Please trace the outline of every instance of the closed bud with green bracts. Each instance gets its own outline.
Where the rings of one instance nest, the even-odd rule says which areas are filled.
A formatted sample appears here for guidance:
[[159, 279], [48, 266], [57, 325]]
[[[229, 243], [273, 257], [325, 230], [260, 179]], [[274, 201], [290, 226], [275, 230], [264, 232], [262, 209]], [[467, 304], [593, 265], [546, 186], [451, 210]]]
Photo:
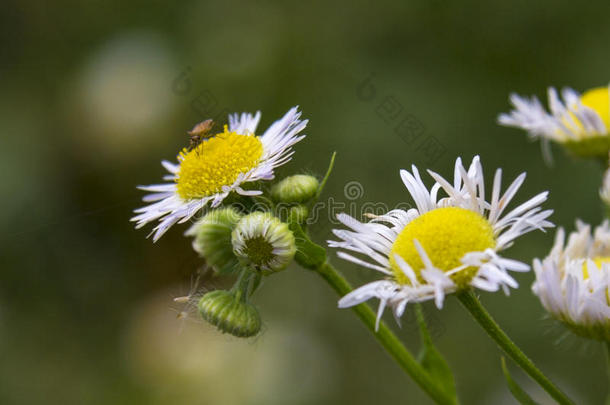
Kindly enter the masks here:
[[232, 232], [242, 215], [232, 208], [220, 208], [208, 213], [191, 227], [185, 234], [194, 237], [193, 244], [194, 250], [199, 253], [214, 270], [220, 273], [226, 273], [234, 271], [239, 268], [239, 262], [233, 252], [231, 238]]
[[198, 304], [198, 310], [203, 319], [216, 327], [219, 331], [243, 338], [255, 336], [261, 330], [261, 320], [260, 315], [256, 307], [245, 300], [240, 298], [241, 294], [223, 290], [217, 290], [206, 293], [200, 300]]
[[276, 184], [272, 187], [271, 194], [273, 199], [278, 202], [289, 203], [304, 203], [314, 198], [318, 191], [319, 187], [319, 181], [313, 176], [300, 174], [287, 177]]
[[255, 212], [243, 217], [237, 224], [232, 234], [233, 251], [242, 264], [266, 275], [284, 270], [293, 259], [296, 252], [295, 240], [293, 234], [287, 225], [269, 213]]

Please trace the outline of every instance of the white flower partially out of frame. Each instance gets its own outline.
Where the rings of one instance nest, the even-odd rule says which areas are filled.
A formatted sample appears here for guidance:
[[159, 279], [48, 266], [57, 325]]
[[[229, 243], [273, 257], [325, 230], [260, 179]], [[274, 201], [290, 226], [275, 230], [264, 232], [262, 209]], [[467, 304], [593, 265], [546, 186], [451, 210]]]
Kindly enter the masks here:
[[514, 93], [509, 96], [514, 108], [510, 113], [499, 114], [498, 123], [502, 125], [520, 128], [526, 130], [531, 138], [542, 140], [545, 147], [545, 153], [548, 157], [548, 141], [554, 141], [563, 145], [577, 155], [586, 156], [606, 157], [610, 148], [610, 86], [592, 88], [581, 95], [571, 88], [565, 88], [561, 91], [563, 100], [559, 97], [557, 90], [551, 86], [548, 90], [548, 97], [549, 113], [536, 96], [529, 98], [520, 96]]
[[536, 279], [531, 289], [540, 299], [546, 310], [556, 318], [560, 320], [576, 333], [589, 338], [610, 342], [610, 223], [606, 220], [592, 232], [590, 226], [577, 220], [577, 229], [569, 235], [567, 245], [565, 241], [565, 232], [561, 227], [557, 232], [554, 245], [549, 255], [542, 260], [534, 259], [534, 268]]
[[259, 111], [254, 115], [247, 113], [229, 115], [229, 125], [224, 127], [224, 131], [202, 142], [192, 150], [185, 149], [178, 155], [178, 165], [164, 160], [162, 164], [170, 174], [164, 177], [167, 183], [137, 187], [153, 193], [143, 197], [144, 201], [151, 204], [135, 210], [136, 215], [130, 220], [136, 222], [136, 228], [140, 228], [152, 221], [159, 220], [158, 224], [151, 233], [155, 242], [172, 226], [177, 223], [184, 223], [206, 206], [217, 207], [232, 192], [244, 195], [259, 195], [263, 191], [243, 189], [245, 184], [274, 178], [274, 169], [290, 161], [293, 154], [292, 146], [306, 136], [298, 134], [306, 127], [308, 121], [300, 119], [301, 114], [295, 106], [287, 112], [284, 117], [274, 123], [259, 137], [255, 133], [261, 115]]
[[[332, 232], [341, 240], [328, 242], [329, 246], [340, 249], [339, 257], [382, 273], [386, 279], [371, 282], [349, 293], [339, 301], [339, 308], [351, 307], [375, 297], [380, 300], [377, 323], [386, 307], [392, 308], [395, 318], [399, 323], [408, 302], [419, 302], [434, 299], [437, 307], [442, 308], [445, 295], [463, 289], [474, 287], [488, 291], [502, 290], [508, 295], [509, 287], [516, 288], [517, 283], [507, 271], [529, 271], [529, 265], [502, 257], [498, 254], [513, 244], [514, 240], [528, 232], [554, 226], [546, 220], [552, 214], [552, 210], [543, 210], [540, 206], [547, 198], [549, 192], [542, 192], [508, 212], [503, 213], [525, 179], [525, 173], [519, 175], [501, 196], [500, 192], [502, 172], [500, 168], [495, 173], [490, 202], [485, 199], [483, 170], [478, 155], [466, 171], [460, 158], [456, 160], [453, 185], [435, 172], [428, 171], [436, 183], [429, 189], [425, 186], [416, 167], [412, 166], [412, 172], [401, 170], [401, 178], [417, 206], [407, 211], [395, 209], [365, 224], [345, 214], [339, 214], [337, 219], [350, 229], [336, 229]], [[442, 189], [448, 196], [439, 199], [438, 194]]]

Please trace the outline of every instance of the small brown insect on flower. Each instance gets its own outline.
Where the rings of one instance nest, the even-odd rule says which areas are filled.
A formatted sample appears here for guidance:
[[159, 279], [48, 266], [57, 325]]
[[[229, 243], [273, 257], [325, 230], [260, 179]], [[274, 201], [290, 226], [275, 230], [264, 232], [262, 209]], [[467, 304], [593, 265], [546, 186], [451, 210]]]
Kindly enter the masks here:
[[188, 151], [192, 151], [194, 149], [206, 139], [210, 138], [214, 135], [210, 132], [214, 125], [214, 121], [211, 119], [207, 119], [195, 125], [193, 129], [187, 132], [189, 134], [190, 140]]

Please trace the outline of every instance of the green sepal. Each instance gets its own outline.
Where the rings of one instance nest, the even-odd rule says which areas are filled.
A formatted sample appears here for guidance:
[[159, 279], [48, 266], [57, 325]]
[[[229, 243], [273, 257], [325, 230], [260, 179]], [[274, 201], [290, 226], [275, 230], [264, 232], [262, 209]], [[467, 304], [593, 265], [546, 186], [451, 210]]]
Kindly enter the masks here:
[[505, 357], [501, 357], [501, 365], [503, 373], [510, 391], [515, 399], [522, 405], [540, 405], [535, 401], [515, 382], [510, 373], [506, 365]]
[[428, 373], [432, 379], [436, 382], [439, 389], [443, 391], [457, 403], [458, 401], [454, 377], [452, 372], [448, 364], [442, 355], [434, 345], [428, 330], [423, 312], [420, 304], [415, 304], [415, 310], [416, 316], [420, 331], [420, 335], [422, 346], [418, 358], [418, 360], [422, 366]]
[[321, 194], [333, 170], [336, 156], [336, 152], [333, 152], [326, 172], [322, 180], [319, 184], [319, 185], [315, 198], [317, 200]]

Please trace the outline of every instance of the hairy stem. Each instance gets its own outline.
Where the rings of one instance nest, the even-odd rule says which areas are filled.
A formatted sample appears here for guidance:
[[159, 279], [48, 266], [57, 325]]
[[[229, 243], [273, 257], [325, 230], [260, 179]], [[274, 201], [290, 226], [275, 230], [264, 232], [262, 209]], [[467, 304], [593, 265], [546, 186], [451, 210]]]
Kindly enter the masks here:
[[567, 397], [554, 383], [539, 370], [536, 366], [505, 333], [486, 310], [471, 290], [467, 290], [456, 294], [462, 304], [479, 324], [504, 352], [561, 405], [574, 405], [574, 402]]

